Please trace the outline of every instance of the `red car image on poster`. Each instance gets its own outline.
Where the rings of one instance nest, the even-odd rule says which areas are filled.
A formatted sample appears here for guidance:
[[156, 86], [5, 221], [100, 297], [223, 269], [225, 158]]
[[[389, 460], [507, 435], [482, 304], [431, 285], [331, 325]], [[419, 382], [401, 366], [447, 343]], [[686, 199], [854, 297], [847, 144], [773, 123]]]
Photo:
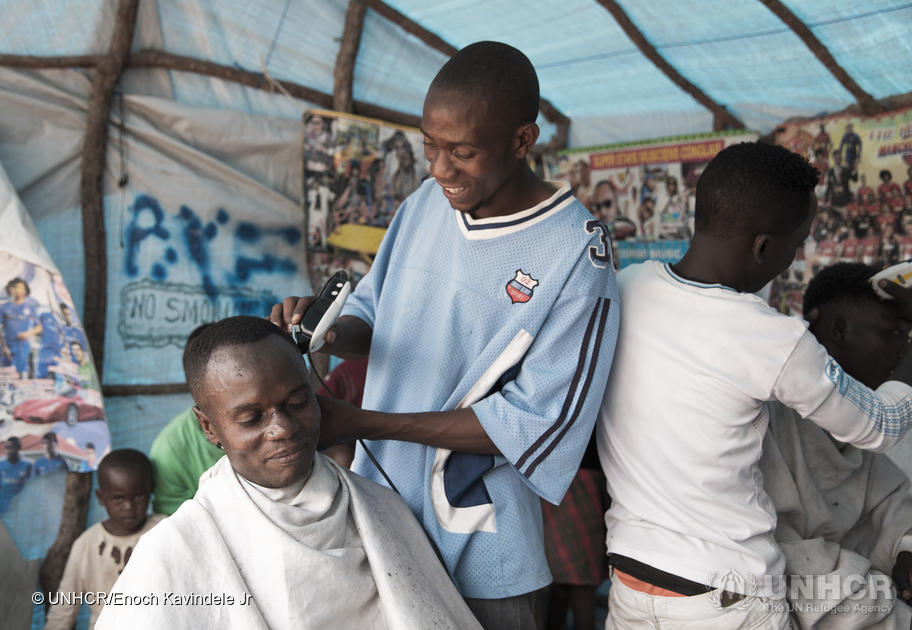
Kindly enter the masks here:
[[69, 426], [75, 426], [79, 421], [104, 420], [104, 412], [102, 408], [86, 401], [74, 391], [66, 395], [58, 395], [50, 398], [32, 399], [18, 405], [13, 412], [14, 419], [32, 423], [42, 424], [63, 421]]

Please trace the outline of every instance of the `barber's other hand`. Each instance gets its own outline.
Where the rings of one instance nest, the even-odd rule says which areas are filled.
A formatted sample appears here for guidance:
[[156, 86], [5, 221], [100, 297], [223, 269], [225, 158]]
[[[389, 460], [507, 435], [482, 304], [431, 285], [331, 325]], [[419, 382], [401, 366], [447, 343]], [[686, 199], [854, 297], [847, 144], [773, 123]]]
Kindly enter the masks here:
[[361, 436], [358, 431], [358, 417], [363, 412], [360, 408], [345, 401], [328, 396], [318, 395], [317, 399], [321, 409], [322, 415], [319, 444], [318, 449], [320, 450], [356, 439]]
[[896, 562], [892, 570], [892, 577], [895, 583], [900, 598], [907, 603], [912, 602], [912, 552], [904, 551], [898, 554]]
[[314, 296], [301, 297], [295, 296], [288, 296], [281, 303], [275, 304], [272, 308], [268, 319], [274, 324], [283, 329], [284, 331], [289, 332], [292, 325], [299, 324], [306, 310], [318, 299]]
[[[283, 330], [289, 333], [292, 325], [299, 324], [304, 314], [317, 299], [315, 296], [300, 297], [296, 296], [289, 296], [284, 299], [282, 303], [275, 304], [272, 308], [268, 319]], [[331, 326], [324, 335], [324, 344], [319, 352], [327, 352], [336, 341], [338, 337], [337, 326]]]
[[878, 286], [885, 292], [892, 296], [896, 301], [901, 311], [903, 317], [912, 321], [912, 287], [906, 288], [894, 282], [885, 279], [879, 281]]

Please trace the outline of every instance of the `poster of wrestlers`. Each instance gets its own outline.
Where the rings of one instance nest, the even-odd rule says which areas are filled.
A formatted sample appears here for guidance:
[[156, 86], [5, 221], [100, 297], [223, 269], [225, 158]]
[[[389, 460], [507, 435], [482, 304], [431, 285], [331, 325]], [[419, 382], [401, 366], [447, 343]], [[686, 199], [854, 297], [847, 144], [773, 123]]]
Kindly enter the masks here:
[[742, 132], [683, 137], [563, 151], [549, 165], [549, 178], [569, 182], [576, 197], [611, 230], [615, 264], [619, 268], [649, 259], [676, 261], [684, 254], [692, 237], [696, 182], [708, 162], [724, 147], [738, 142], [756, 140], [756, 135]]
[[332, 273], [345, 268], [356, 281], [366, 272], [386, 229], [402, 201], [417, 188], [428, 175], [421, 132], [417, 129], [393, 125], [372, 119], [322, 110], [310, 110], [304, 114], [302, 139], [304, 190], [303, 198], [312, 286], [317, 291]]
[[4, 446], [0, 467], [0, 513], [7, 511], [16, 496], [30, 479], [60, 471], [91, 471], [110, 448], [110, 438], [106, 422], [99, 382], [83, 329], [77, 318], [72, 299], [59, 275], [0, 250], [0, 441]]
[[776, 142], [806, 157], [820, 172], [817, 189], [818, 211], [808, 240], [798, 252], [795, 263], [773, 283], [771, 299], [773, 305], [783, 312], [800, 314], [804, 287], [819, 269], [839, 261], [858, 262], [883, 267], [912, 258], [912, 108], [866, 118], [855, 115], [841, 115], [779, 126], [775, 133]]

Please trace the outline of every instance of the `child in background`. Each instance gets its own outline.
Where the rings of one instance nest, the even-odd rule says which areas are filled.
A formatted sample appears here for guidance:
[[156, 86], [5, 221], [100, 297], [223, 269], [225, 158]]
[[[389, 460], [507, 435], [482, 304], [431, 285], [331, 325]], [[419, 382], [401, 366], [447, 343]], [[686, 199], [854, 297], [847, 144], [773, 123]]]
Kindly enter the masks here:
[[[119, 449], [110, 452], [101, 462], [98, 468], [98, 487], [95, 494], [110, 518], [89, 528], [73, 544], [58, 591], [60, 593], [90, 593], [109, 592], [128, 561], [140, 537], [165, 517], [157, 514], [147, 514], [153, 483], [151, 464], [144, 454], [135, 449]], [[80, 610], [78, 604], [68, 605], [61, 603], [50, 607], [44, 630], [70, 630]], [[89, 627], [93, 627], [104, 605], [99, 602], [90, 605], [91, 615]]]

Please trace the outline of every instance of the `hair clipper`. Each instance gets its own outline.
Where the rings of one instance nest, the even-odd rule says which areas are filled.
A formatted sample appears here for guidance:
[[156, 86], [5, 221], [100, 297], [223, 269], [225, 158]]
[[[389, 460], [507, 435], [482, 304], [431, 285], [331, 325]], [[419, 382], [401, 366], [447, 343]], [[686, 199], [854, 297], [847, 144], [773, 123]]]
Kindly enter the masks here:
[[323, 346], [325, 334], [337, 319], [344, 303], [351, 291], [351, 284], [345, 271], [338, 271], [326, 283], [315, 301], [304, 314], [299, 324], [292, 325], [291, 336], [303, 354], [317, 351]]
[[875, 292], [881, 297], [885, 299], [893, 299], [891, 295], [882, 290], [878, 285], [880, 280], [884, 279], [895, 283], [901, 286], [906, 287], [912, 286], [912, 261], [905, 261], [889, 267], [872, 276], [870, 279]]

